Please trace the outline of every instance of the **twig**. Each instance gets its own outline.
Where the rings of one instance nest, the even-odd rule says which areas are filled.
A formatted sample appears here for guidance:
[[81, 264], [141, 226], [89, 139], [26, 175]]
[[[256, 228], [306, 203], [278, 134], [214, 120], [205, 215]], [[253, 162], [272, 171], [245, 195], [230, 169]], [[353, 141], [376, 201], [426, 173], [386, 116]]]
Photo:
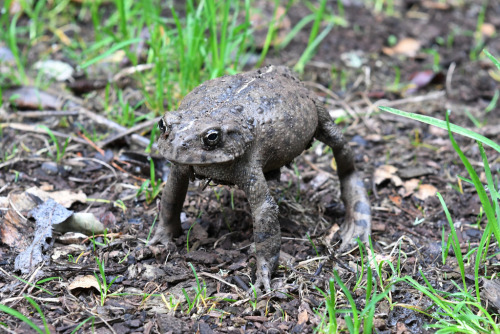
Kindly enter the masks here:
[[335, 101], [339, 102], [343, 108], [349, 115], [351, 118], [355, 119], [359, 117], [353, 109], [335, 93], [321, 85], [315, 82], [305, 82], [306, 85], [313, 87], [323, 92], [328, 95]]
[[126, 76], [128, 76], [135, 73], [145, 71], [154, 68], [155, 64], [141, 64], [139, 65], [122, 69], [121, 71], [116, 74], [113, 78], [113, 82], [117, 82], [118, 81], [122, 78]]
[[162, 117], [157, 117], [153, 119], [136, 125], [124, 131], [120, 131], [119, 133], [97, 143], [98, 146], [103, 147], [104, 147], [117, 140], [124, 137], [129, 135], [135, 132], [139, 132], [146, 128], [148, 128], [154, 126], [161, 118]]
[[41, 110], [39, 111], [20, 111], [14, 114], [11, 118], [35, 118], [54, 117], [75, 116], [79, 114], [77, 110], [58, 111], [50, 110]]
[[374, 110], [376, 108], [381, 105], [389, 107], [393, 107], [401, 105], [415, 103], [419, 103], [430, 100], [435, 100], [443, 97], [446, 95], [445, 91], [437, 91], [435, 92], [431, 92], [427, 94], [391, 101], [384, 99], [379, 100], [369, 106], [368, 107], [368, 114], [371, 114]]
[[[46, 130], [43, 129], [33, 125], [18, 123], [0, 123], [0, 128], [6, 128], [6, 127], [17, 130], [30, 132], [42, 134], [47, 134]], [[83, 144], [87, 144], [85, 141], [80, 138], [72, 136], [68, 136], [68, 134], [56, 131], [50, 131], [55, 135], [53, 136], [64, 138], [69, 138], [74, 141]]]
[[233, 288], [238, 292], [240, 291], [239, 287], [226, 281], [220, 277], [216, 275], [211, 274], [206, 272], [200, 272], [199, 275], [209, 277], [213, 279], [217, 280]]
[[325, 260], [330, 258], [329, 254], [328, 256], [322, 256], [309, 259], [299, 262], [297, 266], [294, 268], [296, 269], [306, 265], [307, 264], [311, 262]]
[[325, 173], [327, 175], [331, 178], [335, 179], [335, 176], [331, 173], [323, 170], [318, 167], [313, 163], [306, 158], [304, 157], [301, 158], [310, 166], [308, 167], [310, 167], [314, 170], [321, 173]]
[[[129, 129], [112, 121], [85, 108], [81, 107], [79, 109], [80, 114], [84, 115], [91, 119], [97, 123], [106, 127], [114, 130], [118, 132], [125, 132]], [[142, 136], [136, 134], [132, 134], [131, 139], [134, 143], [142, 147], [147, 147], [149, 144], [149, 139]], [[156, 144], [153, 144], [153, 147], [156, 148]]]
[[452, 92], [452, 88], [451, 84], [452, 82], [452, 78], [454, 71], [456, 67], [456, 63], [454, 62], [452, 62], [449, 67], [446, 76], [446, 82], [445, 80], [446, 86], [446, 92], [448, 96], [450, 96]]
[[36, 161], [40, 161], [42, 162], [47, 161], [46, 159], [42, 158], [24, 157], [22, 158], [17, 158], [11, 159], [5, 162], [0, 164], [0, 169], [1, 169], [7, 166], [13, 165], [19, 162], [28, 160], [31, 162]]

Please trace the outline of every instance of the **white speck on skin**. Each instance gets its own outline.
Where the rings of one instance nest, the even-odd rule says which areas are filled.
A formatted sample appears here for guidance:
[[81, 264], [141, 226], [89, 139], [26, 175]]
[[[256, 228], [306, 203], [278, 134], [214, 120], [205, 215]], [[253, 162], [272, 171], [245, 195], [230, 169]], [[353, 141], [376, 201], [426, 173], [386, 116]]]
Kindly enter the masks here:
[[243, 85], [236, 93], [237, 94], [238, 94], [243, 90], [248, 87], [249, 84], [256, 80], [256, 78], [253, 78], [253, 79]]
[[[249, 86], [252, 82], [256, 80], [256, 78], [251, 79], [249, 82], [248, 82], [243, 85], [236, 93], [237, 94], [238, 94], [243, 90]], [[274, 67], [275, 66], [270, 66], [264, 74], [271, 73], [269, 72], [273, 71]]]
[[183, 132], [193, 127], [194, 123], [197, 120], [192, 120], [192, 121], [188, 123], [188, 125], [183, 128], [182, 129], [177, 131], [178, 133]]

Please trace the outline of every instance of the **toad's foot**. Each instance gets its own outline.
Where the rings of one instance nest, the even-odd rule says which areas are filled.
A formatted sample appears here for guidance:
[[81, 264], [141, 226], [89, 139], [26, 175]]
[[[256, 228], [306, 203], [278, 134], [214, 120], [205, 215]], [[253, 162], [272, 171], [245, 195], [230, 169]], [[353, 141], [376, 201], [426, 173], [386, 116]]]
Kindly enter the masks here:
[[340, 236], [343, 241], [339, 251], [345, 251], [357, 245], [356, 239], [359, 238], [361, 242], [367, 243], [371, 232], [371, 212], [370, 203], [363, 183], [356, 172], [353, 172], [342, 177], [341, 180], [342, 198], [346, 209], [346, 215], [345, 222], [340, 230]]
[[278, 257], [274, 258], [270, 261], [269, 261], [262, 257], [257, 256], [257, 264], [256, 279], [255, 284], [247, 291], [252, 297], [256, 293], [260, 292], [262, 287], [265, 291], [265, 293], [271, 292], [271, 277], [272, 273], [277, 266]]
[[148, 242], [147, 246], [160, 245], [158, 244], [164, 245], [167, 250], [170, 251], [174, 251], [176, 248], [175, 244], [173, 241], [171, 236], [166, 232], [164, 228], [163, 229], [161, 225], [156, 228], [155, 233], [152, 239]]
[[357, 239], [364, 243], [368, 242], [371, 230], [369, 216], [359, 219], [350, 219], [346, 220], [340, 230], [340, 236], [342, 240], [342, 243], [339, 249], [341, 252], [346, 251], [353, 248], [357, 245]]

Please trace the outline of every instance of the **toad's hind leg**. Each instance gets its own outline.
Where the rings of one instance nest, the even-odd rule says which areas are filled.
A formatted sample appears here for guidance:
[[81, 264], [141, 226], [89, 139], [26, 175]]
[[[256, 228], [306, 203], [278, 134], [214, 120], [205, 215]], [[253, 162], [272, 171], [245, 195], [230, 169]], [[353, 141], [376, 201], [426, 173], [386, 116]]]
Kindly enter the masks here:
[[333, 150], [337, 166], [337, 170], [341, 185], [341, 196], [346, 209], [346, 215], [345, 222], [340, 231], [340, 235], [342, 239], [341, 249], [345, 250], [356, 244], [355, 239], [359, 237], [361, 241], [367, 242], [368, 238], [371, 233], [371, 214], [370, 205], [367, 194], [362, 181], [355, 169], [352, 150], [342, 134], [341, 130], [334, 122], [323, 105], [316, 101], [318, 116], [318, 128], [314, 137], [330, 146]]

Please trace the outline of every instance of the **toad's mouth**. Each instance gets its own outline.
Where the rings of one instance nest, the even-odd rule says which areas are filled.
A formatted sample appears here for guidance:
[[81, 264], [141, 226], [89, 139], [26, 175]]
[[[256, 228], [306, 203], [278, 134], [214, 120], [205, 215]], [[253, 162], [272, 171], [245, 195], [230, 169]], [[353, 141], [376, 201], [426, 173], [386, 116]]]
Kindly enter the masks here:
[[208, 151], [203, 150], [189, 151], [176, 149], [172, 147], [168, 147], [162, 152], [161, 152], [164, 157], [171, 162], [177, 164], [187, 165], [194, 166], [207, 166], [217, 164], [222, 164], [229, 163], [235, 160], [241, 156], [244, 152], [236, 152], [232, 150], [223, 149], [219, 149]]

